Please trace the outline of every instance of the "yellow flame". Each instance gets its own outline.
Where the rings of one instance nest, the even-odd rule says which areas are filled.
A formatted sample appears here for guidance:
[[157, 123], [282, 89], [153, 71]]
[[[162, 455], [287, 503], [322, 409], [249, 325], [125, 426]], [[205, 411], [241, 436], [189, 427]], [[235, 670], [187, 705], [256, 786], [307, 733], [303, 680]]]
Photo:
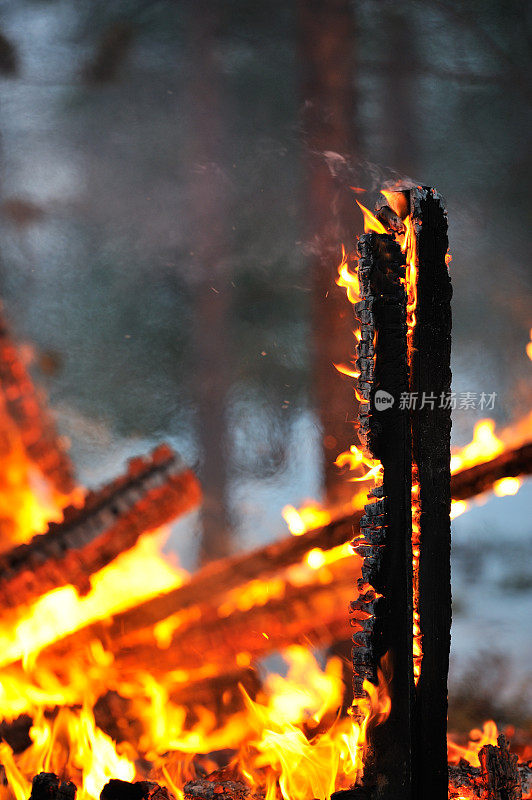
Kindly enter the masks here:
[[355, 201], [362, 211], [364, 218], [364, 233], [375, 232], [381, 234], [388, 233], [383, 225], [374, 215], [371, 211], [364, 206], [357, 200]]
[[169, 531], [162, 528], [159, 534], [150, 533], [142, 535], [133, 548], [122, 554], [111, 563], [91, 577], [91, 591], [85, 596], [81, 597], [72, 585], [50, 591], [35, 602], [17, 619], [0, 619], [0, 666], [22, 658], [29, 665], [31, 657], [35, 657], [42, 648], [56, 640], [97, 620], [102, 619], [136, 604], [162, 591], [174, 588], [184, 581], [186, 574], [183, 570], [173, 566], [161, 555], [160, 549]]
[[472, 442], [453, 453], [451, 459], [451, 473], [470, 467], [495, 457], [505, 450], [502, 440], [495, 435], [495, 422], [491, 419], [483, 419], [475, 424]]

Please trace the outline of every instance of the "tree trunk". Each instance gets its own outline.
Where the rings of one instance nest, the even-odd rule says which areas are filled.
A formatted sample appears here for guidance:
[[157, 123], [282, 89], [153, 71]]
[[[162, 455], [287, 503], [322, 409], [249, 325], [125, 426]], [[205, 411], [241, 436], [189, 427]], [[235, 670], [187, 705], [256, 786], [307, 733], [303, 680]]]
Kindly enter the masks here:
[[227, 154], [226, 115], [226, 98], [215, 51], [217, 30], [220, 20], [221, 6], [213, 0], [200, 0], [192, 5], [191, 31], [192, 67], [189, 107], [190, 111], [189, 149], [191, 173], [191, 265], [190, 278], [194, 295], [193, 305], [194, 399], [196, 410], [196, 426], [201, 462], [199, 476], [204, 495], [201, 517], [200, 564], [227, 555], [231, 549], [231, 531], [228, 508], [227, 404], [233, 360], [230, 332], [231, 307], [230, 298], [230, 266], [228, 205], [230, 201], [228, 183], [223, 173]]
[[307, 216], [307, 239], [310, 244], [309, 268], [312, 278], [313, 376], [315, 400], [323, 435], [323, 465], [326, 494], [330, 503], [343, 499], [350, 488], [339, 476], [335, 463], [338, 454], [348, 449], [354, 440], [353, 391], [349, 381], [335, 370], [332, 363], [346, 363], [351, 355], [353, 314], [344, 292], [335, 285], [341, 245], [352, 246], [355, 230], [354, 202], [349, 191], [336, 185], [323, 157], [323, 152], [332, 151], [342, 154], [356, 152], [354, 74], [355, 31], [350, 0], [298, 0], [299, 48], [302, 77], [302, 91], [307, 174], [305, 201]]

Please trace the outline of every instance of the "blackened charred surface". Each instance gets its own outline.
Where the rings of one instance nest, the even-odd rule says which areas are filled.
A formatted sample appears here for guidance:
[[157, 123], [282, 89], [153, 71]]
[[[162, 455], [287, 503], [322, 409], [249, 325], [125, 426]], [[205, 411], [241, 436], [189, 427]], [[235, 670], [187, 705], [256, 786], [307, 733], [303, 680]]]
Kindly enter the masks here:
[[420, 510], [419, 607], [423, 657], [416, 693], [416, 715], [415, 724], [419, 776], [418, 797], [434, 800], [448, 800], [448, 774], [446, 744], [447, 706], [447, 685], [450, 645], [451, 611], [450, 558], [450, 445], [451, 409], [440, 407], [440, 395], [447, 396], [451, 385], [450, 357], [451, 345], [451, 283], [445, 259], [448, 247], [446, 212], [441, 199], [433, 189], [417, 187], [410, 192], [412, 221], [416, 231], [418, 260], [416, 323], [412, 342], [410, 391], [417, 392], [418, 402], [412, 413], [413, 459], [418, 469]]
[[498, 738], [498, 746], [486, 745], [480, 750], [479, 757], [481, 769], [483, 796], [488, 800], [521, 800], [522, 796], [521, 778], [518, 767], [518, 756], [510, 753], [508, 741], [502, 733]]
[[174, 795], [165, 787], [151, 781], [143, 781], [129, 782], [118, 779], [111, 779], [103, 788], [100, 796], [100, 800], [175, 800]]
[[[369, 384], [369, 413], [361, 417], [361, 438], [372, 457], [383, 462], [383, 498], [367, 505], [361, 521], [362, 547], [366, 552], [359, 589], [368, 583], [383, 597], [377, 601], [368, 597], [374, 616], [364, 624], [362, 635], [355, 633], [353, 654], [355, 698], [364, 676], [376, 683], [376, 669], [387, 653], [392, 672], [389, 690], [392, 700], [390, 716], [384, 723], [368, 732], [369, 748], [363, 780], [372, 797], [390, 800], [411, 795], [411, 713], [413, 698], [412, 643], [411, 486], [411, 444], [408, 412], [399, 407], [399, 396], [408, 389], [408, 374], [406, 340], [406, 293], [401, 279], [405, 275], [404, 258], [393, 236], [370, 233], [361, 237], [359, 244], [359, 277], [362, 301], [356, 309], [359, 314], [370, 312], [366, 322], [362, 322], [361, 356], [370, 359], [375, 352], [373, 381], [358, 380]], [[377, 391], [383, 391], [392, 395], [394, 403], [381, 411], [374, 405]]]
[[387, 205], [384, 205], [377, 209], [375, 215], [380, 222], [388, 229], [394, 232], [402, 234], [405, 232], [405, 226], [401, 218]]
[[29, 800], [75, 800], [77, 788], [71, 781], [61, 781], [58, 776], [53, 773], [41, 772], [33, 778], [31, 794]]

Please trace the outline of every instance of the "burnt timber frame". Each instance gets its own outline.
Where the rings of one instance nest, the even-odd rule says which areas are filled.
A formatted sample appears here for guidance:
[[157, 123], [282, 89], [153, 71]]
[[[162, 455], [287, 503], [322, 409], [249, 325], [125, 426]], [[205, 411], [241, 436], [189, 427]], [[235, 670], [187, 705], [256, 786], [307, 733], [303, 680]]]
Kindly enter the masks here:
[[[383, 464], [383, 485], [372, 492], [378, 499], [366, 507], [361, 522], [361, 535], [354, 543], [356, 551], [365, 558], [357, 601], [351, 604], [352, 624], [358, 627], [353, 636], [353, 674], [354, 698], [362, 697], [362, 678], [377, 682], [377, 669], [383, 654], [388, 653], [392, 661], [388, 689], [392, 701], [390, 717], [378, 727], [368, 729], [368, 748], [362, 785], [338, 794], [346, 799], [365, 798], [377, 800], [448, 800], [448, 772], [446, 742], [447, 695], [451, 616], [450, 553], [450, 408], [439, 402], [450, 390], [451, 285], [446, 260], [448, 243], [446, 213], [440, 196], [430, 187], [416, 187], [402, 192], [403, 219], [410, 213], [416, 239], [417, 293], [416, 322], [408, 349], [406, 330], [406, 297], [401, 283], [400, 250], [393, 235], [402, 222], [389, 208], [389, 234], [368, 233], [359, 238], [359, 281], [362, 300], [355, 309], [363, 330], [358, 350], [359, 392], [368, 402], [359, 418], [359, 436], [368, 453]], [[423, 654], [418, 684], [414, 685], [413, 633], [412, 486], [419, 481], [419, 529], [418, 606]], [[402, 392], [417, 393], [417, 399], [431, 398], [421, 409], [421, 404], [400, 406]], [[394, 397], [394, 405], [379, 409], [375, 404], [376, 391], [384, 390]], [[378, 599], [367, 589], [368, 584], [383, 597]]]

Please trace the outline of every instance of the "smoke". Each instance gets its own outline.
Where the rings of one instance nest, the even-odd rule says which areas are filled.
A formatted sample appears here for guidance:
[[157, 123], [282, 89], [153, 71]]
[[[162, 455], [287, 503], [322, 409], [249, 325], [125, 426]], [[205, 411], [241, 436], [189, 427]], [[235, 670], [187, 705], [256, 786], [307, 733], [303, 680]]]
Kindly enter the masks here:
[[377, 164], [367, 160], [361, 160], [332, 151], [324, 151], [320, 156], [325, 162], [331, 175], [341, 187], [350, 189], [354, 187], [362, 189], [369, 193], [378, 192], [382, 188], [399, 190], [411, 188], [419, 183], [418, 182], [390, 167]]

